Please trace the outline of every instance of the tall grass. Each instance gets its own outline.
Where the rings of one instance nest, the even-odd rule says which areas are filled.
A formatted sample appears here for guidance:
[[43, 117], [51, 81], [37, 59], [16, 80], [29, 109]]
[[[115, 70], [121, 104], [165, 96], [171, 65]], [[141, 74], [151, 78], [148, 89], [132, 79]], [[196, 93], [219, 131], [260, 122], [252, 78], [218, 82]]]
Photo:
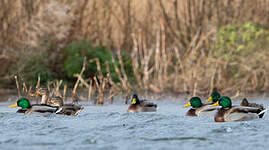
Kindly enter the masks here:
[[[52, 1], [32, 0], [25, 0], [13, 2], [6, 0], [1, 0], [0, 5], [0, 43], [1, 51], [0, 60], [1, 64], [5, 64], [0, 72], [2, 81], [13, 79], [12, 76], [24, 72], [23, 63], [15, 61], [21, 59], [22, 53], [24, 57], [30, 58], [37, 53], [45, 52], [49, 49], [55, 60], [62, 56], [61, 49], [74, 41], [85, 39], [97, 46], [102, 45], [112, 50], [114, 63], [119, 62], [114, 68], [120, 81], [119, 83], [114, 83], [110, 76], [103, 75], [100, 79], [107, 78], [104, 82], [109, 82], [109, 89], [122, 89], [127, 92], [140, 89], [148, 91], [161, 92], [171, 91], [176, 92], [184, 92], [188, 91], [194, 94], [208, 94], [215, 86], [224, 92], [228, 92], [240, 90], [245, 91], [254, 91], [258, 90], [265, 91], [269, 89], [269, 65], [267, 61], [269, 57], [268, 51], [269, 47], [267, 43], [260, 38], [251, 40], [260, 41], [249, 47], [244, 47], [250, 51], [238, 54], [233, 52], [240, 44], [231, 46], [229, 50], [225, 50], [225, 43], [218, 51], [217, 49], [220, 31], [227, 26], [238, 26], [243, 25], [247, 22], [258, 23], [265, 31], [269, 30], [269, 0], [263, 0], [177, 0], [104, 0], [79, 0], [75, 1], [65, 0]], [[121, 53], [126, 51], [131, 54], [133, 75], [136, 83], [132, 83], [121, 60]], [[92, 79], [91, 84], [100, 84]], [[15, 63], [16, 69], [10, 69]], [[234, 59], [225, 58], [230, 57]]]

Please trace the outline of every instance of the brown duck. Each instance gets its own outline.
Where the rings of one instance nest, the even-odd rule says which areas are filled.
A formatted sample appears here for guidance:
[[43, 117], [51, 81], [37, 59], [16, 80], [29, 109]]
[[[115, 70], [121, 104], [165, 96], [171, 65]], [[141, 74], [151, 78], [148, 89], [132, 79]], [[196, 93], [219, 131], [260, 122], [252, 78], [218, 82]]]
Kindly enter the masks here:
[[153, 103], [149, 102], [146, 100], [139, 100], [138, 96], [136, 95], [138, 94], [134, 94], [132, 98], [132, 102], [130, 106], [128, 107], [127, 112], [155, 112], [157, 109], [157, 105]]
[[216, 122], [222, 122], [237, 121], [241, 121], [250, 120], [258, 118], [262, 118], [264, 114], [266, 111], [266, 109], [262, 108], [264, 107], [260, 108], [245, 106], [232, 106], [232, 102], [230, 98], [225, 96], [222, 96], [219, 101], [214, 104], [211, 105], [216, 106], [220, 105], [221, 107], [217, 112], [214, 118]]

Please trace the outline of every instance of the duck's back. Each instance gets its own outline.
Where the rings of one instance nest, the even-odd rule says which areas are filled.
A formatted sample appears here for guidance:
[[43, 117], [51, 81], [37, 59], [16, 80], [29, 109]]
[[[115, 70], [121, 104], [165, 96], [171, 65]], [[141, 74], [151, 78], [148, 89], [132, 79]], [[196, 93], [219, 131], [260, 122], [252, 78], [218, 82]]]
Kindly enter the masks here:
[[203, 107], [197, 108], [196, 115], [199, 116], [214, 116], [217, 112], [220, 107], [221, 106], [215, 106], [204, 104], [206, 105], [201, 106]]
[[157, 104], [151, 103], [153, 102], [148, 102], [147, 100], [143, 100], [142, 102], [141, 100], [142, 110], [144, 112], [153, 112], [157, 110]]
[[258, 108], [249, 107], [239, 106], [235, 106], [228, 109], [222, 108], [216, 113], [215, 117], [215, 121], [218, 122], [222, 122], [239, 121], [243, 121], [255, 119], [259, 117], [259, 113], [263, 110], [261, 110]]
[[66, 104], [62, 106], [61, 106], [57, 112], [56, 112], [57, 114], [72, 115], [76, 115], [84, 109], [82, 106], [73, 104]]
[[149, 102], [146, 100], [141, 100], [140, 104], [132, 104], [128, 107], [127, 112], [155, 112], [157, 109], [157, 105], [151, 102]]
[[25, 114], [30, 114], [34, 112], [41, 113], [55, 113], [57, 110], [57, 108], [52, 106], [46, 105], [45, 105], [41, 104], [43, 105], [35, 104], [31, 106], [31, 108], [25, 111]]

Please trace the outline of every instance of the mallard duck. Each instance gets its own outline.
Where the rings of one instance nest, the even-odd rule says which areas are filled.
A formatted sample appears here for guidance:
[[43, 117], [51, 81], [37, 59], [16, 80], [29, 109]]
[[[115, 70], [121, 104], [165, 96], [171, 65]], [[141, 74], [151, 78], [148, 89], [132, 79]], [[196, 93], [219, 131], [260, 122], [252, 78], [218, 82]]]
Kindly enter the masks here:
[[42, 105], [37, 104], [31, 105], [29, 100], [25, 98], [20, 98], [17, 102], [16, 104], [9, 106], [9, 108], [20, 107], [22, 108], [18, 110], [17, 113], [21, 113], [30, 114], [34, 112], [43, 113], [54, 113], [58, 110], [56, 109], [58, 108], [50, 106], [41, 104]]
[[[264, 106], [260, 104], [254, 103], [249, 103], [247, 99], [245, 98], [244, 98], [241, 103], [240, 106], [244, 106], [258, 108], [264, 110], [265, 110]], [[262, 117], [263, 117], [264, 113], [259, 116]]]
[[46, 104], [47, 106], [49, 97], [49, 92], [47, 88], [37, 88], [39, 89], [35, 89], [34, 93], [31, 93], [31, 96], [41, 96], [41, 104]]
[[254, 107], [264, 109], [264, 106], [260, 104], [254, 103], [249, 103], [247, 99], [245, 98], [244, 98], [241, 103], [240, 106]]
[[221, 96], [219, 92], [215, 89], [211, 94], [210, 97], [205, 101], [207, 102], [211, 102], [213, 104], [217, 102]]
[[261, 108], [252, 107], [240, 106], [232, 106], [232, 102], [230, 98], [225, 96], [222, 96], [215, 104], [211, 104], [214, 106], [218, 106], [220, 105], [221, 107], [217, 112], [214, 118], [216, 122], [220, 122], [237, 121], [242, 121], [249, 120], [257, 118], [262, 118], [266, 110], [267, 109]]
[[219, 107], [213, 106], [209, 104], [203, 104], [200, 98], [198, 97], [192, 97], [186, 105], [183, 106], [186, 107], [192, 106], [192, 107], [186, 114], [186, 116], [212, 116], [216, 113], [218, 108], [221, 108]]
[[74, 104], [75, 103], [69, 104], [64, 104], [63, 99], [60, 97], [54, 97], [50, 99], [48, 103], [51, 104], [53, 104], [55, 108], [56, 106], [58, 109], [56, 113], [57, 114], [69, 115], [73, 115], [75, 116], [84, 109], [82, 106]]
[[131, 105], [128, 107], [127, 112], [152, 112], [156, 111], [157, 107], [157, 105], [153, 103], [149, 102], [146, 100], [139, 100], [138, 96], [136, 95], [138, 94], [133, 94], [131, 102]]

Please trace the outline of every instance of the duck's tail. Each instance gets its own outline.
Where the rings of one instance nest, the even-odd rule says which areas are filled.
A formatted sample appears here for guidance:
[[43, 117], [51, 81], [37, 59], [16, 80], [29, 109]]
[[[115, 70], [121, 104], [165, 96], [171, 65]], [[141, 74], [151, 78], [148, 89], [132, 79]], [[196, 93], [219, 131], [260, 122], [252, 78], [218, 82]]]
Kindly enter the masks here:
[[264, 109], [259, 113], [258, 114], [259, 118], [262, 118], [264, 114], [267, 110], [268, 109]]
[[245, 98], [244, 98], [241, 103], [240, 106], [252, 107], [257, 108], [261, 111], [258, 113], [259, 118], [262, 118], [264, 114], [267, 110], [268, 109], [265, 109], [263, 105], [255, 103], [249, 103], [247, 99]]

